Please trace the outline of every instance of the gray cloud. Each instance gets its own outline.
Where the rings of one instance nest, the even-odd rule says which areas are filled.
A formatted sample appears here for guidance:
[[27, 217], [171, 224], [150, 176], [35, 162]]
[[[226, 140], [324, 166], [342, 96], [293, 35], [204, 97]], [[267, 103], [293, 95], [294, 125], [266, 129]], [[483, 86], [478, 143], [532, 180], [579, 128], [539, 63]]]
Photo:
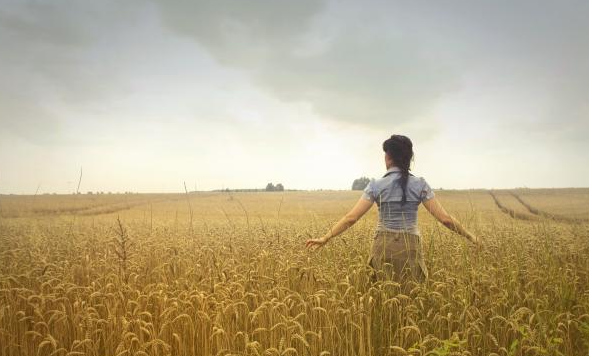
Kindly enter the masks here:
[[165, 22], [173, 29], [182, 34], [195, 38], [213, 52], [217, 59], [226, 64], [255, 66], [266, 65], [275, 60], [277, 56], [299, 42], [314, 18], [324, 6], [322, 0], [311, 0], [291, 1], [287, 0], [269, 1], [265, 0], [239, 1], [226, 0], [206, 1], [175, 1], [157, 1]]
[[[553, 159], [568, 158], [562, 172], [579, 186], [586, 182], [585, 153], [589, 144], [585, 137], [589, 127], [589, 20], [589, 2], [568, 0], [477, 1], [311, 0], [160, 0], [144, 1], [0, 0], [0, 155], [3, 171], [12, 169], [14, 186], [20, 186], [23, 167], [33, 170], [47, 159], [40, 154], [54, 152], [56, 171], [63, 171], [75, 151], [79, 161], [128, 168], [135, 160], [144, 161], [147, 172], [154, 161], [169, 163], [170, 172], [197, 159], [211, 167], [218, 162], [217, 156], [241, 151], [243, 163], [259, 164], [261, 176], [270, 173], [285, 155], [303, 167], [325, 168], [325, 177], [351, 140], [359, 152], [372, 143], [379, 154], [380, 131], [407, 132], [421, 148], [431, 144], [430, 153], [418, 154], [445, 175], [447, 162], [439, 158], [439, 150], [450, 152], [471, 168], [472, 179], [493, 183], [497, 179], [484, 170], [494, 159], [528, 173], [537, 171], [535, 157], [539, 151]], [[288, 172], [289, 161], [283, 170], [300, 182], [306, 182], [303, 168]], [[358, 165], [368, 161], [370, 149], [357, 158]], [[538, 178], [536, 184], [551, 184], [550, 178]], [[123, 164], [119, 159], [123, 150], [130, 160]], [[454, 185], [473, 186], [470, 178]], [[323, 156], [314, 153], [330, 148], [331, 154]], [[145, 175], [137, 174], [131, 181], [141, 181]], [[212, 177], [224, 171], [212, 170]]]
[[[332, 119], [365, 123], [369, 125], [394, 125], [413, 120], [430, 112], [440, 98], [449, 93], [460, 90], [462, 78], [482, 73], [493, 78], [498, 90], [508, 88], [525, 99], [529, 90], [541, 86], [545, 95], [533, 99], [546, 106], [546, 110], [533, 119], [539, 128], [560, 130], [552, 122], [564, 120], [577, 128], [586, 128], [587, 108], [584, 98], [589, 80], [589, 5], [582, 1], [538, 1], [448, 2], [414, 1], [410, 2], [388, 1], [353, 2], [349, 1], [271, 1], [259, 0], [246, 2], [207, 0], [195, 2], [156, 0], [166, 24], [177, 32], [194, 39], [206, 48], [221, 63], [245, 70], [259, 86], [284, 100], [309, 102], [319, 114]], [[560, 126], [563, 135], [572, 130]], [[496, 118], [499, 123], [510, 118]]]
[[427, 111], [443, 93], [458, 87], [459, 70], [442, 55], [437, 55], [438, 48], [424, 46], [418, 33], [413, 33], [410, 28], [387, 26], [387, 20], [402, 20], [403, 14], [393, 13], [392, 19], [379, 19], [372, 24], [365, 9], [350, 2], [296, 1], [269, 1], [261, 0], [244, 2], [211, 0], [198, 2], [158, 1], [165, 22], [171, 28], [194, 39], [207, 48], [219, 62], [246, 70], [259, 85], [284, 100], [309, 102], [324, 117], [351, 122], [364, 122], [369, 125], [403, 123]]
[[[585, 1], [535, 1], [528, 0], [515, 2], [506, 1], [464, 4], [446, 20], [461, 24], [457, 29], [465, 38], [464, 43], [468, 44], [472, 68], [495, 74], [499, 83], [528, 101], [520, 103], [522, 107], [541, 108], [532, 119], [506, 123], [516, 132], [552, 142], [576, 141], [583, 140], [583, 132], [589, 131], [589, 105], [586, 99], [589, 87], [589, 3]], [[539, 93], [534, 97], [530, 97], [529, 93]]]
[[15, 134], [33, 142], [44, 144], [61, 143], [66, 139], [60, 134], [68, 114], [88, 112], [95, 105], [105, 105], [124, 90], [125, 84], [119, 79], [126, 68], [120, 67], [109, 48], [118, 47], [119, 33], [125, 28], [127, 21], [133, 20], [135, 13], [131, 2], [123, 4], [105, 3], [96, 6], [91, 3], [60, 0], [48, 2], [40, 1], [0, 0], [0, 67], [0, 125], [4, 134]]
[[[4, 50], [0, 53], [0, 91], [3, 95], [0, 118], [5, 127], [24, 135], [34, 135], [28, 129], [34, 121], [50, 132], [58, 130], [61, 113], [92, 110], [109, 105], [127, 94], [133, 63], [153, 54], [156, 41], [151, 36], [159, 30], [151, 15], [160, 15], [164, 23], [173, 33], [195, 40], [221, 64], [242, 70], [260, 87], [281, 100], [308, 103], [323, 117], [370, 126], [400, 127], [434, 112], [435, 105], [448, 93], [460, 91], [463, 79], [475, 72], [494, 77], [495, 88], [510, 88], [517, 95], [525, 97], [529, 91], [544, 88], [537, 99], [546, 108], [534, 121], [532, 128], [557, 130], [574, 135], [588, 122], [585, 95], [589, 80], [589, 5], [581, 1], [523, 1], [515, 3], [506, 1], [434, 3], [419, 0], [410, 2], [372, 0], [368, 2], [308, 0], [298, 1], [154, 0], [156, 4], [136, 1], [75, 2], [59, 0], [49, 2], [12, 0], [0, 0], [0, 44]], [[569, 127], [554, 125], [556, 120], [569, 122]]]

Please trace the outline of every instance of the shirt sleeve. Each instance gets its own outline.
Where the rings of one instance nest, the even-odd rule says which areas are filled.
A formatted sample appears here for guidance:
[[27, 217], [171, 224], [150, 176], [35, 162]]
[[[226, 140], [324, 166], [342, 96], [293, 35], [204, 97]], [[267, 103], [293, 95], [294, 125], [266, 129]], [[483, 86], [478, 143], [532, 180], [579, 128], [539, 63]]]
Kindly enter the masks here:
[[374, 179], [371, 179], [363, 191], [362, 198], [373, 202], [375, 201], [374, 184]]
[[420, 198], [422, 202], [434, 198], [435, 195], [433, 191], [425, 179], [422, 178], [423, 183], [423, 187], [420, 194]]

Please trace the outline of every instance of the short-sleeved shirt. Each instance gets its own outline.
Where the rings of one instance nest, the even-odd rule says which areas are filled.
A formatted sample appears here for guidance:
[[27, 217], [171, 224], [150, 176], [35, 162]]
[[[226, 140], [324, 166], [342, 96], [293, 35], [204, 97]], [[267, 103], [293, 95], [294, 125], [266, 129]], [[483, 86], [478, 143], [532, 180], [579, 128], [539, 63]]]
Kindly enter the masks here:
[[365, 199], [376, 202], [379, 208], [379, 216], [377, 226], [377, 230], [391, 231], [403, 231], [419, 235], [419, 230], [417, 224], [417, 212], [419, 204], [434, 197], [434, 193], [429, 185], [423, 177], [417, 177], [409, 174], [406, 190], [406, 202], [402, 204], [403, 191], [400, 183], [401, 173], [399, 167], [391, 167], [385, 176], [379, 179], [371, 179], [369, 183], [364, 190], [362, 197]]

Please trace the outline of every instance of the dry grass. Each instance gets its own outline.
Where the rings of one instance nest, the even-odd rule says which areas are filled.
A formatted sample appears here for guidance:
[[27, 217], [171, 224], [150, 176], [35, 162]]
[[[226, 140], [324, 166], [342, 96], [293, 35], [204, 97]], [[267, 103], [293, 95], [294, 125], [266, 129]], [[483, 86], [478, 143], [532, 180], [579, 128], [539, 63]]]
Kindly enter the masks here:
[[[420, 211], [420, 225], [430, 277], [426, 284], [402, 286], [389, 281], [370, 282], [366, 262], [376, 216], [375, 208], [350, 230], [316, 253], [304, 250], [305, 238], [322, 235], [358, 198], [358, 192], [214, 193], [168, 195], [48, 197], [1, 197], [0, 236], [0, 355], [453, 355], [585, 355], [589, 354], [589, 226], [586, 221], [565, 222], [540, 217], [535, 220], [517, 220], [500, 211], [487, 191], [437, 192], [445, 207], [485, 240], [481, 250], [474, 249]], [[546, 203], [547, 192], [526, 191], [521, 198], [556, 213], [567, 214], [567, 207]]]
[[589, 189], [579, 188], [574, 189], [551, 189], [531, 190], [521, 189], [515, 191], [521, 198], [525, 202], [539, 210], [553, 215], [586, 220], [589, 220]]

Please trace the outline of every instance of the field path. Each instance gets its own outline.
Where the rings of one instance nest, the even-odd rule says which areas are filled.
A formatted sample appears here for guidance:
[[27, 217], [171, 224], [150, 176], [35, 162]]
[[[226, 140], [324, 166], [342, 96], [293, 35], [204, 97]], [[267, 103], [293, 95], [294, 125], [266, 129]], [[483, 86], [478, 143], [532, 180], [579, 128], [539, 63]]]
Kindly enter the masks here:
[[583, 219], [574, 218], [572, 217], [555, 214], [550, 213], [536, 208], [525, 201], [517, 194], [511, 190], [510, 194], [520, 203], [532, 214], [555, 220], [567, 222], [577, 222]]
[[489, 193], [497, 206], [501, 211], [515, 219], [531, 221], [535, 221], [539, 220], [539, 216], [535, 215], [523, 214], [507, 207], [501, 203], [496, 195], [493, 191], [489, 191]]
[[150, 204], [155, 204], [163, 202], [172, 202], [185, 199], [184, 194], [179, 197], [163, 197], [150, 199], [127, 200], [111, 202], [106, 202], [75, 207], [53, 208], [37, 208], [32, 210], [33, 213], [38, 216], [53, 216], [66, 214], [70, 215], [87, 216], [95, 216], [114, 213], [125, 210], [129, 210], [135, 207]]

